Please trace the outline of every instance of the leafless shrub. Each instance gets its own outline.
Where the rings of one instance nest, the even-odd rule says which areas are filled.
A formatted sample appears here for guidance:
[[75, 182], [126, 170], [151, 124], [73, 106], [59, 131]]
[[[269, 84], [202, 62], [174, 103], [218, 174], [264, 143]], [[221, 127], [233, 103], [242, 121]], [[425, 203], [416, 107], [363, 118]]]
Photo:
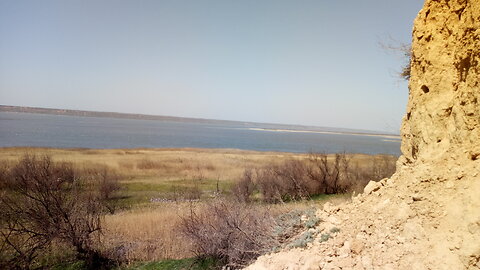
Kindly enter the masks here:
[[318, 188], [318, 183], [310, 180], [307, 174], [307, 165], [305, 162], [297, 160], [289, 160], [279, 165], [271, 165], [257, 170], [256, 183], [264, 201], [272, 203], [309, 198]]
[[396, 169], [396, 159], [394, 156], [382, 155], [377, 155], [369, 158], [366, 162], [366, 164], [362, 166], [356, 163], [352, 169], [353, 178], [356, 179], [351, 189], [359, 192], [363, 191], [363, 189], [371, 180], [376, 181], [386, 178], [390, 177], [394, 173]]
[[344, 180], [349, 176], [349, 160], [346, 154], [336, 154], [333, 161], [328, 159], [328, 155], [324, 154], [311, 154], [308, 160], [289, 160], [280, 165], [273, 165], [260, 169], [257, 175], [256, 182], [265, 202], [278, 202], [283, 201], [307, 199], [316, 194], [330, 194], [343, 193], [347, 191], [349, 187], [348, 181]]
[[246, 170], [245, 170], [243, 175], [241, 179], [233, 186], [233, 193], [237, 200], [241, 202], [250, 202], [255, 186], [254, 179], [253, 171], [249, 169], [248, 169]]
[[399, 41], [391, 40], [393, 41], [389, 44], [381, 42], [379, 44], [381, 48], [388, 52], [392, 52], [396, 54], [400, 54], [404, 61], [404, 63], [401, 69], [402, 70], [398, 72], [398, 76], [403, 79], [408, 81], [410, 79], [411, 73], [412, 53], [411, 44], [407, 44], [398, 42]]
[[335, 154], [333, 160], [330, 160], [327, 154], [323, 153], [310, 153], [308, 161], [309, 163], [307, 174], [312, 181], [319, 183], [320, 189], [318, 194], [332, 194], [345, 193], [351, 188], [352, 182], [350, 167], [350, 158], [344, 153], [339, 153]]
[[8, 163], [4, 161], [1, 161], [0, 164], [0, 191], [6, 188], [8, 173], [10, 167]]
[[121, 187], [119, 182], [120, 178], [116, 171], [104, 165], [100, 165], [92, 166], [91, 165], [80, 169], [76, 169], [76, 174], [83, 184], [85, 188], [95, 193], [100, 201], [112, 215], [116, 209], [115, 196]]
[[88, 190], [79, 178], [70, 164], [62, 163], [55, 163], [47, 156], [40, 158], [33, 156], [25, 156], [19, 163], [6, 173], [6, 184], [2, 191], [2, 196], [0, 200], [0, 235], [2, 246], [2, 263], [10, 268], [28, 269], [35, 261], [39, 254], [49, 248], [54, 241], [59, 241], [70, 245], [76, 252], [77, 258], [86, 261], [87, 265], [98, 267], [107, 261], [98, 250], [95, 245], [95, 234], [101, 230], [102, 205], [95, 193]]
[[203, 257], [213, 257], [228, 266], [234, 269], [241, 268], [268, 251], [275, 245], [276, 241], [273, 236], [273, 231], [274, 221], [267, 211], [246, 204], [229, 202], [224, 200], [216, 200], [200, 210], [191, 209], [190, 215], [184, 217], [180, 225], [180, 229], [185, 236], [193, 242], [193, 252], [197, 255]]
[[282, 195], [285, 184], [280, 181], [278, 181], [275, 173], [273, 169], [272, 170], [273, 165], [258, 169], [256, 175], [257, 175], [255, 183], [259, 191], [262, 195], [262, 198], [265, 202], [272, 203], [282, 202]]
[[244, 175], [234, 187], [232, 191], [241, 202], [247, 202], [251, 200], [252, 194], [258, 191], [265, 202], [274, 203], [296, 200], [307, 199], [314, 195], [321, 194], [337, 194], [361, 190], [371, 180], [380, 180], [386, 177], [390, 177], [395, 171], [395, 167], [396, 157], [384, 155], [371, 156], [360, 165], [352, 162], [350, 156], [345, 153], [339, 153], [332, 155], [328, 155], [324, 153], [310, 153], [307, 160], [288, 160], [281, 164], [277, 165], [270, 165], [254, 170], [246, 170]]
[[99, 193], [99, 198], [100, 200], [112, 215], [116, 209], [116, 205], [114, 201], [114, 197], [116, 193], [120, 190], [120, 186], [118, 178], [119, 177], [114, 174], [105, 169], [98, 172], [96, 176], [96, 183], [97, 189]]
[[291, 200], [304, 199], [309, 198], [312, 192], [310, 191], [315, 189], [315, 183], [309, 180], [306, 174], [306, 165], [304, 162], [297, 160], [288, 160], [282, 165], [272, 167], [274, 174], [280, 182], [282, 189], [281, 195], [283, 200]]

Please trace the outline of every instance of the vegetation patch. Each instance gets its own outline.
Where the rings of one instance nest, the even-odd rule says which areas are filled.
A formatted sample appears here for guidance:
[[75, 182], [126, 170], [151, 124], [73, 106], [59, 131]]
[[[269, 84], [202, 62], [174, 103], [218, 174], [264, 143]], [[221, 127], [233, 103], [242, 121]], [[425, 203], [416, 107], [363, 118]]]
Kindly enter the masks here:
[[[30, 225], [39, 221], [32, 217], [9, 214], [12, 206], [21, 206], [20, 212], [35, 204], [18, 199], [24, 195], [17, 192], [11, 180], [16, 171], [37, 171], [41, 177], [24, 173], [26, 183], [33, 183], [46, 175], [45, 181], [53, 181], [53, 185], [41, 184], [53, 201], [61, 202], [57, 210], [73, 210], [66, 215], [77, 220], [94, 217], [82, 231], [81, 247], [91, 250], [88, 256], [82, 255], [84, 251], [59, 233], [66, 228], [57, 221], [39, 227], [48, 228], [47, 238], [39, 242], [46, 245], [35, 250], [29, 258], [22, 257], [5, 241], [7, 236], [16, 245], [22, 245], [22, 239], [29, 239], [28, 235], [5, 234], [0, 241], [0, 266], [15, 265], [23, 268], [79, 269], [102, 265], [108, 267], [123, 265], [120, 269], [204, 269], [226, 266], [236, 270], [263, 254], [289, 247], [304, 247], [313, 241], [326, 241], [338, 231], [334, 229], [320, 236], [314, 228], [321, 222], [311, 205], [334, 199], [348, 198], [350, 191], [362, 188], [364, 179], [379, 179], [389, 176], [395, 157], [339, 154], [335, 155], [313, 154], [307, 155], [252, 153], [212, 151], [146, 150], [124, 151], [120, 150], [52, 149], [28, 149], [37, 154], [47, 153], [53, 155], [47, 167], [40, 157], [29, 166], [21, 155], [20, 149], [8, 148], [0, 158], [0, 186], [2, 215], [0, 223], [5, 233], [14, 219], [20, 217]], [[213, 258], [213, 264], [195, 260], [193, 256], [201, 258]], [[22, 250], [31, 245], [25, 242]]]
[[309, 230], [300, 235], [300, 236], [287, 246], [289, 248], [302, 248], [307, 246], [307, 244], [313, 242], [315, 238], [315, 232]]
[[217, 261], [212, 258], [186, 258], [188, 259], [174, 260], [165, 260], [157, 262], [139, 263], [132, 265], [133, 266], [119, 268], [118, 270], [179, 270], [206, 270], [215, 269], [218, 265]]

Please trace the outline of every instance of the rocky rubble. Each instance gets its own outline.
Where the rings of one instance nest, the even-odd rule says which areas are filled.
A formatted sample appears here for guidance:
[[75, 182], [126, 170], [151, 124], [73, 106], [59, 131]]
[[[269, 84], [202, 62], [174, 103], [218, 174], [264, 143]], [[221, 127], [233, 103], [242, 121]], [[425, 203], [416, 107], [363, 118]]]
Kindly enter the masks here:
[[328, 239], [318, 237], [304, 249], [296, 248], [263, 256], [246, 269], [480, 269], [480, 107], [478, 103], [480, 99], [480, 0], [427, 0], [414, 23], [411, 72], [407, 113], [403, 120], [402, 131], [402, 156], [398, 161], [396, 173], [389, 179], [368, 183], [363, 194], [353, 197], [351, 202], [335, 206], [327, 203], [316, 215], [323, 221], [317, 226], [318, 235], [329, 235]]

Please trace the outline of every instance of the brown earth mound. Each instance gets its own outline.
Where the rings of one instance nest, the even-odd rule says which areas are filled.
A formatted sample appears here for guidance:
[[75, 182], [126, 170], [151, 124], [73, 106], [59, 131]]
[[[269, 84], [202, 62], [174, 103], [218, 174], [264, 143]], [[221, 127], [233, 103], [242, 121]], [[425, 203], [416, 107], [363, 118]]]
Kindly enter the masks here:
[[297, 248], [263, 256], [246, 269], [480, 269], [480, 105], [480, 0], [426, 0], [414, 23], [412, 46], [411, 79], [409, 85], [410, 92], [407, 113], [403, 120], [402, 133], [402, 156], [397, 163], [397, 171], [392, 178], [370, 183], [362, 194], [353, 198], [351, 202], [339, 206], [325, 205], [323, 210], [318, 210], [317, 215], [324, 221], [309, 232], [317, 237], [305, 249]]

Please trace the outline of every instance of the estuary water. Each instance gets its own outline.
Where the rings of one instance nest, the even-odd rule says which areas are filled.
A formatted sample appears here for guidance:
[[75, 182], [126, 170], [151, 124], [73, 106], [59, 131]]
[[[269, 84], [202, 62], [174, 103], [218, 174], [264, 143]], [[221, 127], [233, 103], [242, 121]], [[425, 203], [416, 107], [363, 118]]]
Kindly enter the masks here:
[[314, 151], [331, 153], [340, 152], [374, 154], [382, 153], [400, 155], [400, 140], [396, 138], [377, 136], [311, 132], [293, 132], [285, 130], [268, 130], [240, 123], [236, 124], [212, 124], [202, 123], [116, 118], [90, 117], [7, 112], [0, 112], [0, 147], [24, 146], [70, 148], [230, 148], [261, 151], [302, 152]]

